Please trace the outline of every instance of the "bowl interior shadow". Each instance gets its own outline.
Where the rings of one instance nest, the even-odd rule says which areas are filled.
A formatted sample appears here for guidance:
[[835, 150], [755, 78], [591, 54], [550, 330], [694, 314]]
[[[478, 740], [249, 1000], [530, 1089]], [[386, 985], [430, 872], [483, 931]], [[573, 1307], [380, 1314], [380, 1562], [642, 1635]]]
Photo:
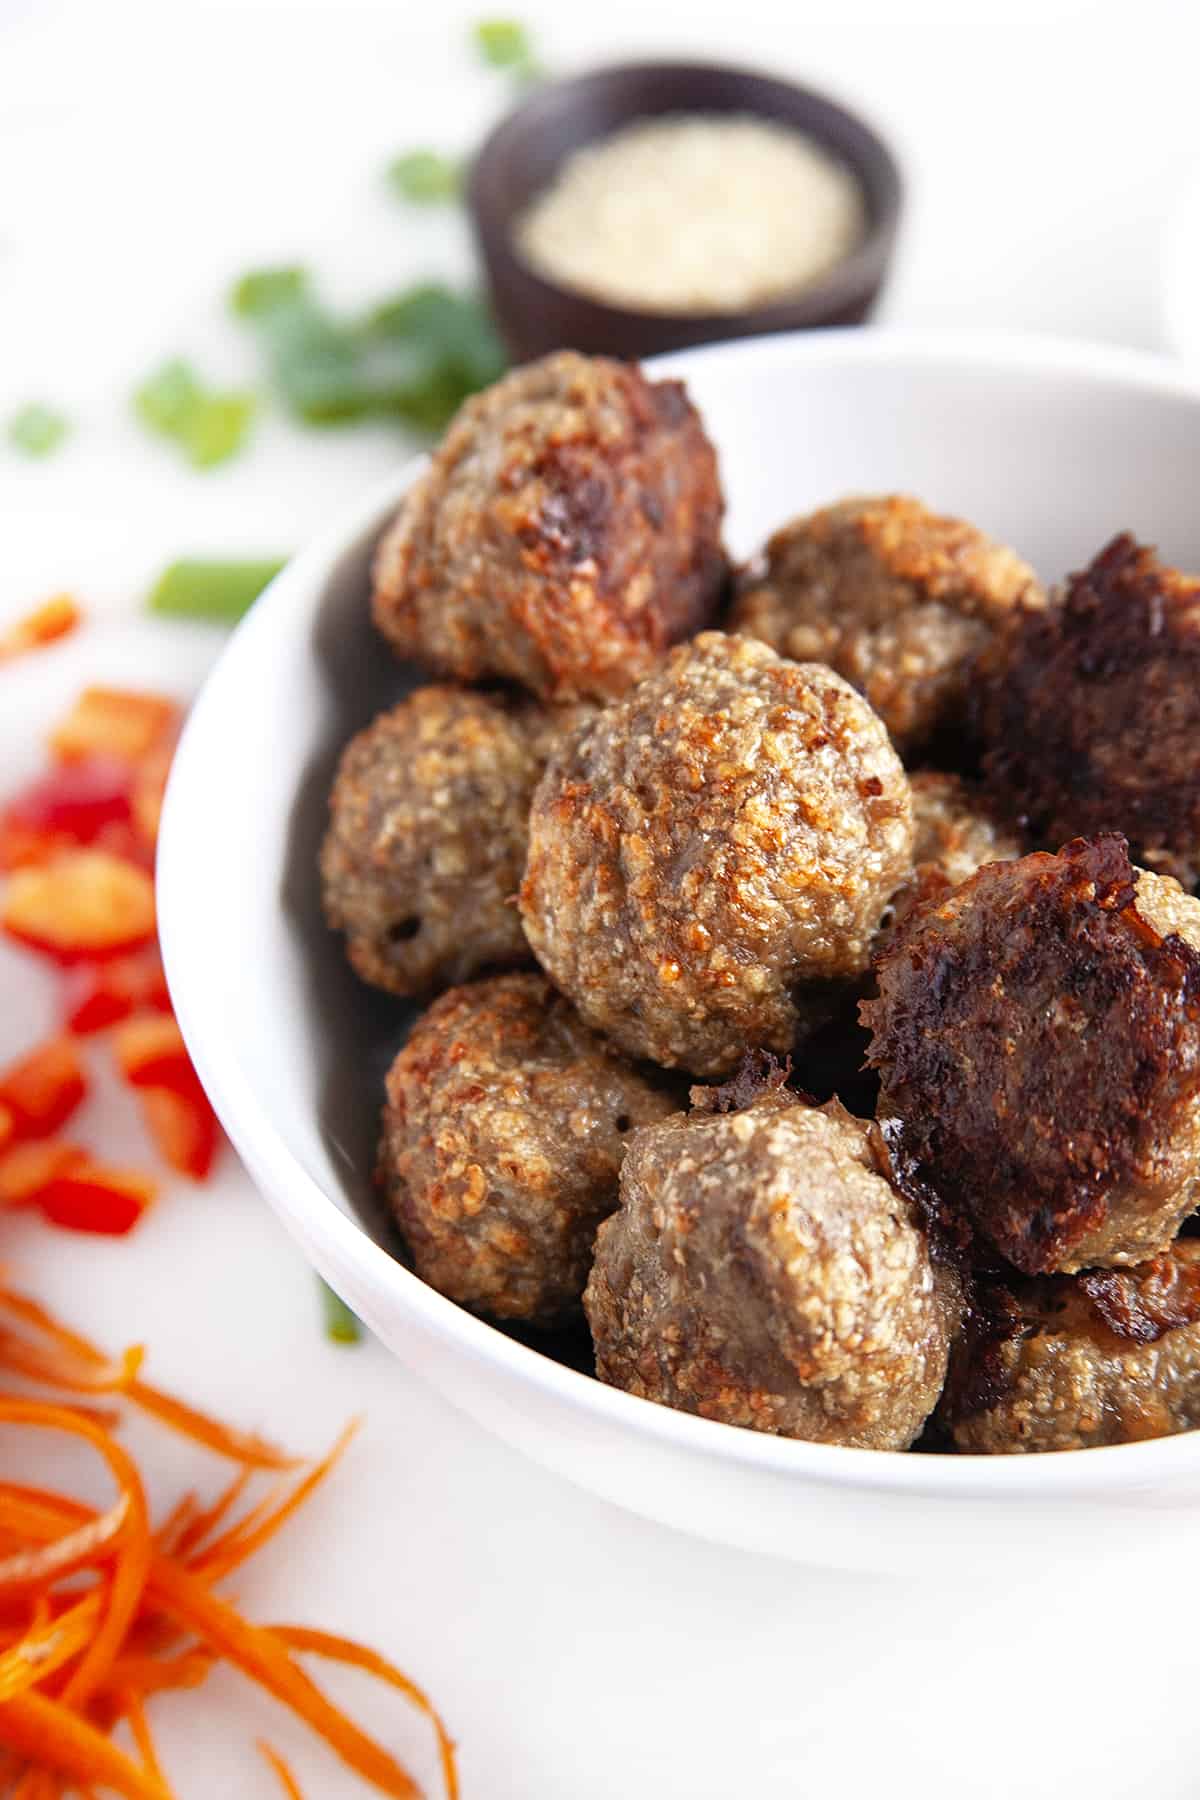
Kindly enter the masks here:
[[[421, 1010], [420, 1004], [376, 990], [358, 979], [348, 963], [340, 936], [327, 926], [322, 909], [317, 861], [328, 818], [328, 799], [343, 748], [354, 734], [429, 678], [414, 665], [398, 662], [370, 622], [368, 600], [375, 538], [348, 551], [331, 570], [312, 631], [312, 653], [325, 688], [325, 729], [297, 784], [289, 820], [281, 897], [286, 926], [303, 944], [308, 1007], [322, 1025], [317, 1048], [318, 1129], [353, 1214], [373, 1240], [410, 1268], [411, 1258], [372, 1177], [386, 1073]], [[495, 1328], [590, 1375], [593, 1363], [590, 1339], [583, 1325], [547, 1333], [509, 1323]]]

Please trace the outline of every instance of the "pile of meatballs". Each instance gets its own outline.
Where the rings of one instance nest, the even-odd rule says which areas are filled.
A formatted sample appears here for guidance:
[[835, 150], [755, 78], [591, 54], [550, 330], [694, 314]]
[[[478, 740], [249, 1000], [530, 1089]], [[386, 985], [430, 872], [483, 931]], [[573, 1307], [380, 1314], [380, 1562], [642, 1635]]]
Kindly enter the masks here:
[[718, 459], [684, 387], [617, 362], [562, 352], [516, 371], [465, 405], [379, 544], [372, 617], [396, 656], [433, 678], [361, 731], [342, 756], [320, 863], [326, 914], [363, 981], [428, 1003], [387, 1075], [377, 1175], [418, 1275], [458, 1303], [496, 1321], [554, 1329], [586, 1315], [600, 1379], [659, 1403], [756, 1430], [855, 1447], [996, 1453], [1076, 1448], [1168, 1434], [1200, 1425], [1200, 1241], [1186, 1234], [1200, 1197], [1200, 783], [1200, 586], [1125, 534], [1049, 592], [1014, 551], [906, 496], [852, 497], [783, 526], [747, 568], [725, 555]]

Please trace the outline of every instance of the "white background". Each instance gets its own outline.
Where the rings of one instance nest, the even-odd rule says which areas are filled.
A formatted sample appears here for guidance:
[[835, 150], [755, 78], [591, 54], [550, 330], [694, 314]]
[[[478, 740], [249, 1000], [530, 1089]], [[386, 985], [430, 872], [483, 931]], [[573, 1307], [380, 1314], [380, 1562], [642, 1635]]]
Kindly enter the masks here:
[[[463, 1420], [373, 1344], [342, 1352], [323, 1343], [310, 1275], [245, 1180], [229, 1162], [212, 1189], [174, 1191], [130, 1242], [107, 1245], [6, 1221], [0, 1258], [110, 1342], [148, 1340], [157, 1378], [310, 1451], [324, 1446], [352, 1411], [367, 1422], [338, 1479], [236, 1586], [255, 1617], [305, 1619], [356, 1633], [394, 1655], [437, 1695], [460, 1742], [466, 1800], [729, 1800], [817, 1794], [1082, 1800], [1195, 1794], [1197, 1571], [1171, 1567], [1152, 1585], [1103, 1568], [1052, 1578], [995, 1566], [981, 1542], [977, 1581], [948, 1589], [931, 1567], [898, 1582], [820, 1573], [708, 1548], [618, 1513], [525, 1464]], [[118, 0], [0, 0], [0, 416], [30, 397], [61, 402], [78, 424], [71, 447], [47, 465], [28, 468], [0, 447], [0, 617], [19, 613], [46, 588], [73, 586], [98, 620], [87, 638], [0, 675], [0, 769], [15, 780], [38, 729], [88, 676], [190, 689], [219, 645], [211, 634], [136, 621], [144, 582], [169, 555], [290, 550], [406, 447], [388, 431], [302, 437], [269, 418], [247, 458], [208, 476], [186, 473], [127, 424], [128, 387], [164, 353], [195, 355], [214, 378], [244, 376], [253, 365], [219, 305], [230, 276], [276, 257], [311, 262], [333, 298], [364, 299], [433, 269], [462, 274], [470, 265], [460, 224], [405, 211], [381, 187], [380, 168], [395, 151], [427, 142], [465, 150], [503, 101], [504, 82], [472, 66], [462, 4], [123, 4]], [[1003, 6], [932, 0], [657, 5], [605, 0], [603, 6], [527, 8], [547, 63], [560, 70], [630, 51], [719, 53], [810, 79], [864, 106], [898, 145], [910, 187], [901, 254], [883, 316], [905, 324], [1007, 325], [1160, 345], [1159, 245], [1171, 204], [1200, 158], [1195, 106], [1200, 16], [1189, 0], [1011, 0]], [[221, 1675], [198, 1694], [165, 1700], [155, 1713], [182, 1800], [273, 1793], [249, 1745], [264, 1732], [292, 1752], [309, 1794], [332, 1800], [364, 1791], [270, 1708]], [[49, 1021], [52, 994], [20, 960], [0, 951], [0, 1055], [27, 1041]], [[338, 1683], [395, 1748], [430, 1776], [425, 1731], [388, 1699]], [[223, 1471], [147, 1434], [167, 1501], [186, 1477], [214, 1485]], [[105, 1139], [144, 1157], [134, 1121], [115, 1091], [103, 1097]], [[15, 1467], [19, 1447], [5, 1439], [0, 1467]]]

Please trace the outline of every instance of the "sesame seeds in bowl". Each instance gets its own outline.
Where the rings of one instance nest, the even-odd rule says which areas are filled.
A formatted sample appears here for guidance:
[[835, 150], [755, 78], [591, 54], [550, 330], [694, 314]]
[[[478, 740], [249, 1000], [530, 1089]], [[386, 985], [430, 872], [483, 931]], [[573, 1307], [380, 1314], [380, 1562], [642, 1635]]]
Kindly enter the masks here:
[[858, 246], [865, 229], [865, 207], [859, 183], [851, 170], [810, 136], [789, 125], [749, 114], [685, 113], [634, 120], [599, 142], [572, 152], [545, 190], [534, 198], [516, 223], [516, 243], [534, 268], [547, 278], [613, 304], [662, 313], [730, 313], [780, 300], [803, 291]]

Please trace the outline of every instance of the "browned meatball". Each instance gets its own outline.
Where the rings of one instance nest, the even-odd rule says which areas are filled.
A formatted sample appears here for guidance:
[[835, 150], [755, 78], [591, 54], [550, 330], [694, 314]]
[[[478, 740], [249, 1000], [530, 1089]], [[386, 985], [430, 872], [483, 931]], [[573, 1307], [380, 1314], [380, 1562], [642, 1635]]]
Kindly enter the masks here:
[[882, 1077], [879, 1111], [902, 1178], [922, 1185], [948, 1222], [966, 1221], [1018, 1268], [1030, 1274], [1141, 1261], [1168, 1243], [1200, 1197], [1200, 905], [1170, 880], [1132, 869], [1123, 838], [1072, 841], [1059, 855], [1038, 854], [986, 867], [947, 897], [917, 906], [876, 968], [880, 996], [861, 1008], [873, 1036], [868, 1055]]
[[702, 1109], [714, 1100], [696, 1089], [701, 1108], [638, 1132], [621, 1170], [621, 1208], [601, 1227], [584, 1300], [602, 1380], [645, 1398], [714, 1419], [780, 1435], [878, 1449], [904, 1450], [917, 1437], [941, 1390], [961, 1299], [958, 1277], [931, 1259], [924, 1235], [873, 1161], [867, 1127], [833, 1102], [818, 1110], [782, 1089], [764, 1094], [742, 1110], [723, 1114]]
[[983, 796], [970, 784], [953, 774], [923, 769], [910, 775], [914, 822], [913, 874], [893, 898], [875, 947], [878, 955], [905, 916], [922, 900], [942, 897], [988, 862], [1015, 859], [1023, 849], [1015, 834], [1005, 829], [990, 812]]
[[379, 548], [375, 569], [374, 618], [399, 654], [466, 681], [492, 676], [516, 680], [544, 698], [609, 697], [625, 691], [673, 643], [695, 632], [712, 613], [723, 587], [726, 566], [720, 538], [723, 505], [715, 453], [680, 382], [650, 382], [636, 366], [563, 351], [521, 368], [462, 406], [423, 478], [412, 488]]
[[987, 782], [1013, 816], [1023, 818], [1036, 841], [1055, 845], [1068, 836], [1116, 829], [1128, 836], [1136, 859], [1191, 885], [1200, 877], [1200, 579], [1161, 564], [1151, 551], [1126, 534], [1113, 540], [1086, 570], [1071, 577], [1062, 600], [1047, 611], [1018, 614], [982, 667], [977, 706]]
[[861, 974], [884, 906], [909, 868], [912, 825], [908, 782], [878, 719], [846, 683], [823, 666], [795, 666], [752, 640], [708, 633], [680, 649], [630, 694], [563, 741], [537, 791], [530, 822], [530, 853], [520, 900], [528, 937], [541, 963], [586, 1019], [632, 1055], [705, 1075], [729, 1072], [749, 1045], [787, 1053], [799, 1031], [827, 1013], [830, 984]]
[[616, 1206], [618, 1173], [629, 1131], [669, 1115], [674, 1102], [606, 1048], [539, 974], [516, 973], [457, 988], [441, 996], [418, 1021], [388, 1074], [378, 1173], [421, 1278], [457, 1302], [499, 1318], [552, 1326], [577, 1309], [591, 1260], [595, 1227]]
[[1182, 1240], [1150, 1262], [1127, 1270], [1019, 1281], [982, 1292], [979, 1313], [952, 1348], [950, 1377], [939, 1416], [959, 1450], [977, 1454], [1070, 1450], [1164, 1436], [1200, 1427], [1200, 1242]]
[[331, 820], [320, 859], [328, 923], [346, 933], [348, 957], [363, 980], [398, 994], [419, 994], [490, 967], [503, 968], [531, 960], [514, 901], [525, 860], [530, 800], [560, 721], [538, 706], [447, 686], [422, 687], [355, 737], [344, 752], [330, 799]]
[[732, 615], [732, 628], [759, 637], [796, 661], [826, 661], [864, 693], [901, 750], [909, 750], [963, 719], [971, 664], [1022, 597], [1035, 604], [1042, 596], [1033, 572], [1019, 557], [961, 520], [935, 515], [914, 498], [894, 496], [849, 499], [786, 525], [768, 541], [764, 566], [752, 568], [743, 579]]

